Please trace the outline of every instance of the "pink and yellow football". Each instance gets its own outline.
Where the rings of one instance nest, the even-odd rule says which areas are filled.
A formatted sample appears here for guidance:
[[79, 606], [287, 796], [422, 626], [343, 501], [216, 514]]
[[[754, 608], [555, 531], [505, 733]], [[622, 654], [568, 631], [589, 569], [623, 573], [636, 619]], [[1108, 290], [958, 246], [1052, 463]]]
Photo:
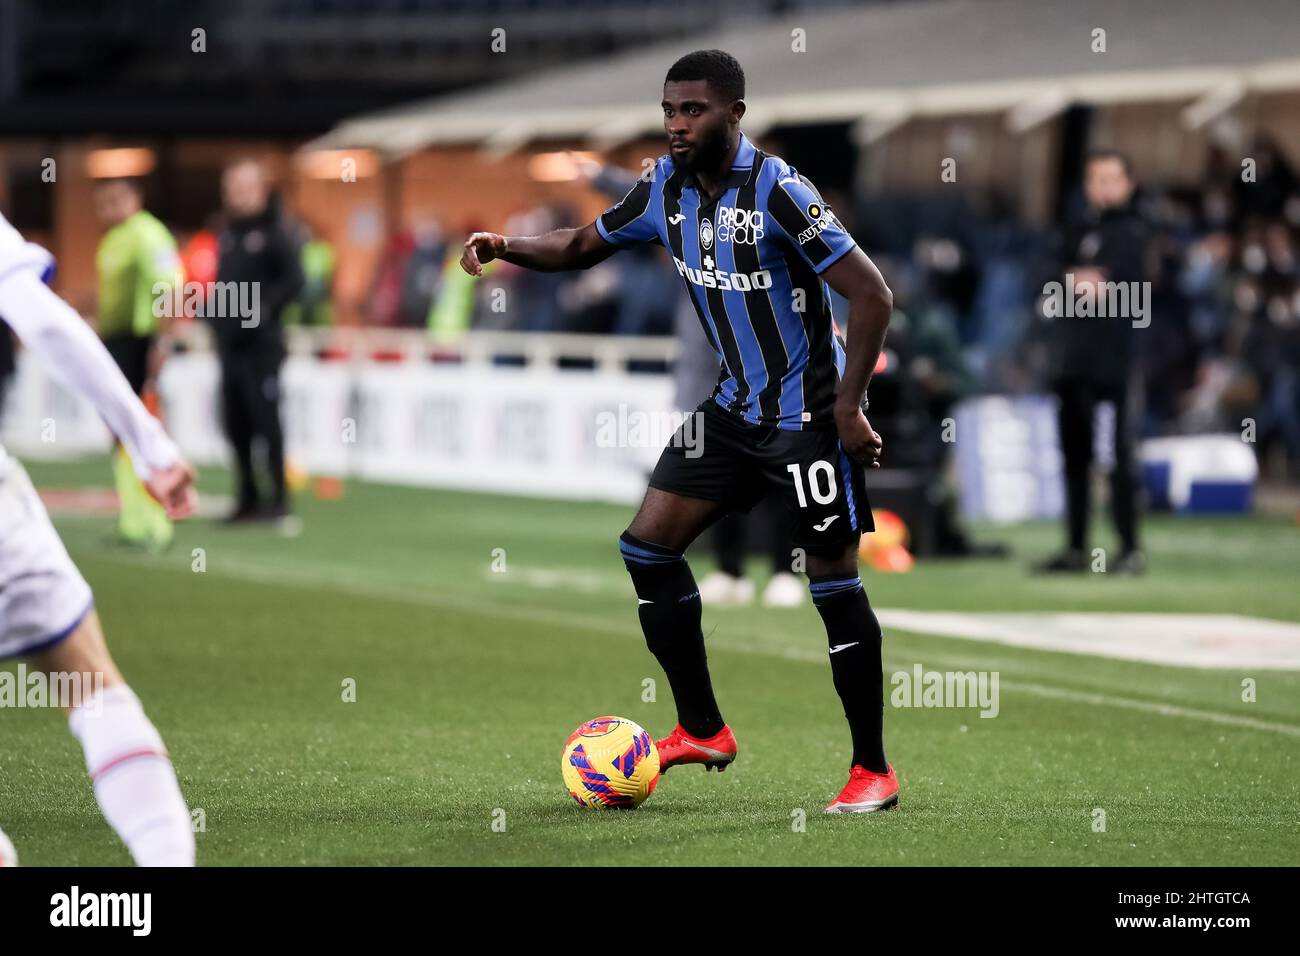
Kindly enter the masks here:
[[581, 805], [594, 808], [634, 808], [648, 798], [656, 786], [660, 772], [660, 759], [651, 736], [635, 722], [615, 716], [604, 716], [588, 721], [577, 728], [566, 741], [562, 759], [563, 778], [571, 796]]

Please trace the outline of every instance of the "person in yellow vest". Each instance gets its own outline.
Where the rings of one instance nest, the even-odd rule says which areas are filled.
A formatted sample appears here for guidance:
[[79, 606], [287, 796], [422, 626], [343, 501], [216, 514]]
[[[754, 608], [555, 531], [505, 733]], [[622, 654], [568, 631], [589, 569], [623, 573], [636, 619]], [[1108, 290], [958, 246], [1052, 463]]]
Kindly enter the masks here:
[[297, 295], [284, 309], [282, 321], [285, 326], [328, 327], [334, 325], [334, 313], [332, 300], [336, 263], [336, 253], [333, 245], [309, 227], [304, 226], [300, 229], [302, 242], [300, 253], [300, 260], [304, 283]]
[[[427, 320], [428, 334], [435, 340], [443, 343], [456, 341], [469, 330], [472, 322], [477, 291], [474, 276], [466, 274], [459, 264], [461, 249], [448, 247], [442, 270], [438, 289], [432, 300]], [[496, 262], [484, 264], [484, 276], [495, 270]]]
[[[181, 276], [176, 242], [165, 226], [144, 208], [140, 183], [127, 179], [111, 179], [98, 182], [93, 193], [97, 215], [108, 230], [99, 244], [96, 259], [98, 278], [98, 331], [107, 349], [138, 396], [143, 394], [150, 375], [151, 357], [161, 324], [155, 304], [161, 283], [170, 288]], [[155, 551], [164, 549], [172, 542], [173, 528], [163, 507], [147, 493], [121, 443], [115, 447], [113, 462], [116, 489], [120, 501], [119, 534], [126, 541]]]

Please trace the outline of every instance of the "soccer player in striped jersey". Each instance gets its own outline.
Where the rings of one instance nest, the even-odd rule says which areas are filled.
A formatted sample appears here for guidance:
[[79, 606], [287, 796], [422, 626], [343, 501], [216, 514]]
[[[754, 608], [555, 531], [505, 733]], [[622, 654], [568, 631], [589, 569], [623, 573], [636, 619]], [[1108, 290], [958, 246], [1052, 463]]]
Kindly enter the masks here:
[[[796, 517], [794, 545], [804, 553], [813, 600], [825, 624], [834, 683], [853, 737], [849, 781], [826, 812], [867, 812], [897, 803], [898, 781], [884, 754], [881, 630], [858, 576], [859, 535], [874, 528], [864, 486], [864, 468], [879, 467], [882, 441], [864, 416], [866, 388], [880, 353], [892, 308], [892, 296], [879, 272], [826, 205], [814, 185], [781, 159], [757, 149], [739, 129], [746, 110], [743, 69], [727, 52], [709, 49], [689, 54], [675, 63], [666, 76], [661, 104], [670, 148], [621, 200], [584, 228], [556, 230], [533, 238], [474, 233], [466, 241], [461, 266], [476, 276], [492, 258], [543, 271], [587, 268], [637, 243], [658, 242], [668, 250], [720, 362], [719, 383], [695, 412], [694, 435], [680, 434], [664, 449], [638, 512], [619, 544], [638, 596], [640, 621], [649, 647], [668, 676], [678, 713], [678, 726], [657, 744], [664, 768], [693, 762], [722, 770], [737, 756], [737, 742], [716, 701], [706, 660], [699, 593], [683, 552], [702, 531], [729, 510], [747, 511], [767, 495], [778, 495]], [[828, 285], [849, 300], [844, 343], [835, 334]]]

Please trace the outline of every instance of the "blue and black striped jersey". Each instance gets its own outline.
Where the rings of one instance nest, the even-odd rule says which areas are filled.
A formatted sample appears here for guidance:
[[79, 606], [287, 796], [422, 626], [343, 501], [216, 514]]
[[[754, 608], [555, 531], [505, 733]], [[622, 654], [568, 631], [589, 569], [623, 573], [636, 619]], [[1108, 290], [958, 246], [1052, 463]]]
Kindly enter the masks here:
[[710, 342], [721, 359], [720, 380], [712, 396], [724, 408], [751, 422], [793, 430], [830, 427], [835, 393], [844, 368], [845, 352], [834, 330], [829, 290], [820, 275], [856, 245], [810, 182], [782, 160], [755, 148], [743, 133], [731, 172], [719, 197], [708, 201], [692, 174], [677, 169], [668, 154], [617, 203], [595, 220], [600, 235], [614, 245], [625, 247], [646, 242], [659, 242], [670, 252]]

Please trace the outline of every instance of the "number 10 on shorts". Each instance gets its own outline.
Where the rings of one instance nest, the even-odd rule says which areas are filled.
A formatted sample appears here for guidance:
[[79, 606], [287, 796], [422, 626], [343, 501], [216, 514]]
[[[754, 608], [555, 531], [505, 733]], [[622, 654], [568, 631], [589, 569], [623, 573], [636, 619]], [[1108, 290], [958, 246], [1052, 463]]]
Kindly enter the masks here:
[[[834, 467], [826, 460], [817, 460], [808, 468], [808, 491], [814, 502], [820, 505], [829, 504], [835, 500], [837, 491]], [[805, 509], [808, 505], [800, 463], [793, 463], [786, 467], [793, 477], [799, 507]]]

